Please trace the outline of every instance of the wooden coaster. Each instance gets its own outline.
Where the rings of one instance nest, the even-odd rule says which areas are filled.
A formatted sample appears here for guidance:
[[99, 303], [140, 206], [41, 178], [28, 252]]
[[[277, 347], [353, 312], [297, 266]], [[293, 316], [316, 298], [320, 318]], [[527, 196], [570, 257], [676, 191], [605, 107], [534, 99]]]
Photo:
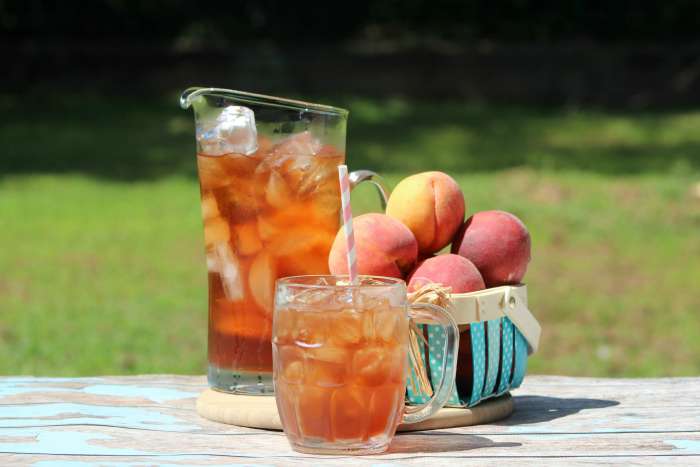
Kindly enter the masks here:
[[[234, 395], [207, 389], [197, 399], [196, 407], [199, 415], [213, 421], [240, 426], [278, 430], [282, 429], [274, 397], [268, 396], [256, 396]], [[402, 424], [398, 427], [398, 431], [413, 431], [468, 426], [488, 423], [502, 419], [510, 415], [513, 410], [513, 402], [509, 393], [502, 396], [488, 400], [472, 408], [443, 408], [430, 418], [415, 424]]]

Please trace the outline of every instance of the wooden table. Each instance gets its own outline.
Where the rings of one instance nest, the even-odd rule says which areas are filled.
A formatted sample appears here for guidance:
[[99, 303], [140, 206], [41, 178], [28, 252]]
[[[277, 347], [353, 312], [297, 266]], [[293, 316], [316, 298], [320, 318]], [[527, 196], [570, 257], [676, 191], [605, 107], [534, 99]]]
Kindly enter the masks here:
[[195, 398], [206, 385], [204, 377], [168, 376], [140, 376], [134, 377], [57, 378], [0, 377], [0, 465], [73, 466], [98, 465], [314, 465], [319, 466], [347, 464], [372, 466], [407, 465], [574, 465], [599, 465], [604, 463], [700, 465], [700, 378], [646, 379], [603, 379], [544, 376], [527, 376], [522, 388], [514, 392], [515, 412], [510, 418], [496, 424], [397, 435], [387, 455], [365, 457], [315, 457], [294, 453], [282, 433], [222, 425], [199, 418], [194, 409]]

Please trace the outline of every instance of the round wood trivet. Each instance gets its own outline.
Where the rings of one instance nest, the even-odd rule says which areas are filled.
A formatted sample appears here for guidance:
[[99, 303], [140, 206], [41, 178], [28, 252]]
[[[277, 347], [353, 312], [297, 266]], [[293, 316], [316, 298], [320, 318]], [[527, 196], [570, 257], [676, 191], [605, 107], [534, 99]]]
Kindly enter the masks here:
[[[196, 404], [197, 412], [203, 417], [213, 421], [240, 426], [278, 430], [282, 430], [274, 396], [250, 396], [229, 394], [208, 389], [199, 396]], [[513, 412], [513, 402], [509, 393], [502, 396], [488, 400], [472, 408], [443, 408], [430, 418], [415, 424], [402, 424], [398, 427], [398, 431], [412, 431], [467, 426], [490, 423], [505, 418]]]

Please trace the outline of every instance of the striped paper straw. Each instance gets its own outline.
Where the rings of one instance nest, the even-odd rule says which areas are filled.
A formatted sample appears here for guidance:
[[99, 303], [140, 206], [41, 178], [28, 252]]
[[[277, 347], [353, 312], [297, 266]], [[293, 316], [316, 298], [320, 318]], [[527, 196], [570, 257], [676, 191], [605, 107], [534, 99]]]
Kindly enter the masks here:
[[353, 284], [357, 283], [357, 269], [354, 237], [352, 221], [352, 215], [350, 193], [350, 186], [347, 165], [338, 165], [338, 170], [340, 185], [342, 211], [344, 231], [346, 243], [348, 269], [350, 280]]

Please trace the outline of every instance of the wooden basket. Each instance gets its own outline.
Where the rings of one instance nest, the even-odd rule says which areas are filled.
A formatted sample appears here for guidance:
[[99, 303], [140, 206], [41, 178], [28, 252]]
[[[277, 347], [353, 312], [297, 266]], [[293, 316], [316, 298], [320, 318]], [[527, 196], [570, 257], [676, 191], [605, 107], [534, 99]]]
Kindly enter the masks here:
[[[472, 407], [487, 399], [501, 395], [519, 386], [525, 376], [528, 356], [538, 349], [541, 327], [527, 307], [527, 287], [523, 285], [496, 287], [477, 292], [461, 294], [450, 294], [445, 304], [460, 328], [460, 349], [457, 359], [458, 372], [447, 407]], [[407, 392], [408, 403], [423, 404], [432, 394], [431, 381], [438, 381], [441, 376], [445, 335], [439, 325], [418, 324], [413, 332], [423, 336], [412, 336], [421, 359], [412, 359]], [[456, 362], [448, 361], [448, 369]]]

